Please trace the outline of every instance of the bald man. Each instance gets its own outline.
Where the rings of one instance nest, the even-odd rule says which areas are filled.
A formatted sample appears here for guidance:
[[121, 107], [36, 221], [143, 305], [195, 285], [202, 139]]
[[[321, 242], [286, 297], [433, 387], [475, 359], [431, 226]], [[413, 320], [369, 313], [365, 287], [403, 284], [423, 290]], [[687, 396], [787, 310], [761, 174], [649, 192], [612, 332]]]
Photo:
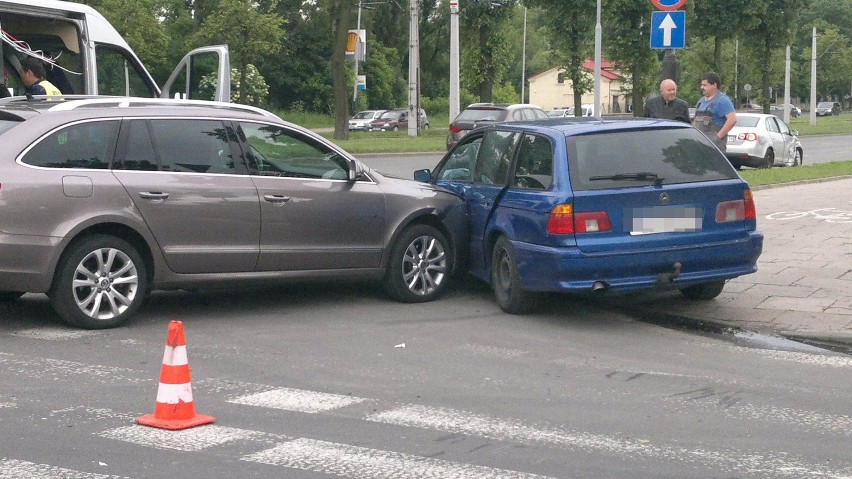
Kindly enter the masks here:
[[672, 79], [664, 79], [660, 85], [660, 95], [647, 100], [644, 107], [643, 117], [668, 119], [690, 123], [690, 117], [688, 109], [688, 104], [684, 100], [677, 98], [677, 85]]

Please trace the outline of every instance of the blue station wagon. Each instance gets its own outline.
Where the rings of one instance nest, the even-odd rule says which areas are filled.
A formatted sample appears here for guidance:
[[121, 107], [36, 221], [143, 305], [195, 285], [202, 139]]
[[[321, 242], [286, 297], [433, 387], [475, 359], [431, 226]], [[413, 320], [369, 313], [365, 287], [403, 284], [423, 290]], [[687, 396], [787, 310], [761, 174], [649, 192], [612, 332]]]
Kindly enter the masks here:
[[556, 119], [533, 122], [499, 124], [474, 130], [443, 158], [434, 171], [420, 170], [414, 176], [453, 191], [466, 201], [470, 218], [469, 268], [473, 275], [491, 283], [498, 305], [508, 313], [525, 313], [534, 307], [538, 292], [595, 292], [674, 288], [690, 299], [712, 299], [720, 294], [727, 279], [755, 272], [764, 237], [756, 229], [756, 213], [751, 191], [724, 156], [700, 131], [682, 123], [664, 120], [634, 119]]

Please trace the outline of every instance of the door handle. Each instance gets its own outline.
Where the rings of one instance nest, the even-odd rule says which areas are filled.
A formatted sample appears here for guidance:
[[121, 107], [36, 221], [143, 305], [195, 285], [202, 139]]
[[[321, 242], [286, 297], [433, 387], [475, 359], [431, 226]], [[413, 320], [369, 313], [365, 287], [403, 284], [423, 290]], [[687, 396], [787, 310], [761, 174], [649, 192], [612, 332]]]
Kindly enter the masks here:
[[288, 202], [291, 198], [287, 196], [267, 194], [263, 196], [264, 200], [275, 204], [280, 205]]
[[161, 192], [140, 192], [139, 194], [141, 198], [154, 201], [158, 201], [162, 202], [170, 196], [169, 193]]

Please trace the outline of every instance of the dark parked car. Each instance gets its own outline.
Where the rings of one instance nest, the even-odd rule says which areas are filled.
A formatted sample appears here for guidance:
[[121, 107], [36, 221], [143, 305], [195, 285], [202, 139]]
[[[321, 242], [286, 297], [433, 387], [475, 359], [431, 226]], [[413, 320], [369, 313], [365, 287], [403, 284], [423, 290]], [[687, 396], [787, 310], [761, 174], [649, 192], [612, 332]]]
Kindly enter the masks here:
[[510, 314], [531, 310], [540, 292], [584, 292], [627, 291], [660, 288], [678, 289], [689, 299], [710, 300], [722, 292], [726, 280], [756, 271], [756, 262], [762, 250], [763, 235], [756, 231], [756, 210], [748, 184], [742, 180], [723, 154], [698, 130], [681, 122], [639, 119], [607, 120], [577, 120], [555, 119], [536, 122], [503, 123], [472, 131], [442, 159], [434, 172], [419, 170], [414, 177], [454, 190], [467, 201], [470, 214], [469, 259], [471, 273], [491, 284], [498, 305]]
[[[409, 125], [409, 113], [408, 109], [396, 109], [386, 111], [377, 118], [372, 121], [369, 128], [371, 130], [392, 131], [407, 130]], [[428, 129], [430, 126], [425, 110], [420, 109], [420, 129]]]
[[839, 102], [825, 101], [827, 102], [821, 102], [817, 104], [815, 111], [816, 116], [821, 116], [840, 115], [841, 107]]
[[470, 131], [479, 126], [510, 121], [518, 121], [542, 119], [548, 118], [547, 113], [537, 106], [528, 104], [508, 104], [476, 103], [470, 105], [461, 112], [449, 126], [449, 131], [446, 142], [449, 151], [456, 143]]
[[382, 281], [391, 297], [404, 302], [422, 302], [439, 296], [466, 246], [466, 207], [457, 196], [432, 185], [381, 176], [321, 136], [260, 109], [224, 103], [119, 98], [54, 101], [18, 99], [0, 99], [0, 298], [12, 301], [26, 292], [47, 294], [60, 317], [70, 324], [91, 329], [117, 326], [133, 315], [150, 290], [265, 283], [302, 278], [372, 278]]

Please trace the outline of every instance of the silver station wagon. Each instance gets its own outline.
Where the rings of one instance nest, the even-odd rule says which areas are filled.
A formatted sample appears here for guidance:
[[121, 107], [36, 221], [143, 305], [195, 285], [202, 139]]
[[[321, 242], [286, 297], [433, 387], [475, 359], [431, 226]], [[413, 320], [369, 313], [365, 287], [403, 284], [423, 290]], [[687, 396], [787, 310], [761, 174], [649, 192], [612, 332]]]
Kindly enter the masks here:
[[391, 297], [406, 303], [434, 300], [445, 288], [466, 244], [466, 206], [457, 196], [432, 185], [380, 175], [322, 137], [260, 109], [225, 103], [121, 98], [53, 99], [8, 98], [0, 101], [0, 265], [0, 300], [13, 301], [25, 293], [46, 293], [59, 316], [68, 323], [83, 328], [113, 328], [133, 316], [150, 290], [267, 283], [298, 278], [372, 278], [382, 281]]

